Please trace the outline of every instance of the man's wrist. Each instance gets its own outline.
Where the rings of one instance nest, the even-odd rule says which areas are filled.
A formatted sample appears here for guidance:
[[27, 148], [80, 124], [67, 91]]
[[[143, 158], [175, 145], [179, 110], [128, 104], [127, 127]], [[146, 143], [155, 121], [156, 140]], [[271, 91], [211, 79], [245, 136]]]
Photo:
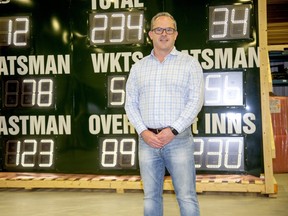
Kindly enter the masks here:
[[171, 131], [175, 136], [179, 134], [179, 133], [175, 128], [171, 127], [170, 126]]

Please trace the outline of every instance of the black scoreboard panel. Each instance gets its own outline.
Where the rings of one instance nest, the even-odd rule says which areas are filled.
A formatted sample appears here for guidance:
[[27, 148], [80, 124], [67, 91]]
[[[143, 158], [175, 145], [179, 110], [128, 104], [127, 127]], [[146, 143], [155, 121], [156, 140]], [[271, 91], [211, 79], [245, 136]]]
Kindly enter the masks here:
[[246, 173], [258, 175], [263, 171], [262, 126], [258, 49], [257, 12], [257, 1], [200, 0], [188, 1], [164, 0], [160, 1], [148, 0], [61, 0], [39, 1], [1, 0], [0, 5], [0, 73], [1, 78], [0, 119], [0, 171], [27, 172], [49, 172], [105, 174], [139, 174], [138, 157], [138, 141], [136, 132], [127, 119], [124, 108], [126, 82], [132, 64], [149, 54], [152, 48], [148, 35], [151, 19], [157, 12], [167, 11], [173, 15], [177, 21], [179, 34], [176, 43], [178, 49], [191, 55], [198, 59], [204, 71], [205, 89], [205, 101], [204, 106], [192, 128], [194, 134], [195, 148], [194, 156], [197, 173]]

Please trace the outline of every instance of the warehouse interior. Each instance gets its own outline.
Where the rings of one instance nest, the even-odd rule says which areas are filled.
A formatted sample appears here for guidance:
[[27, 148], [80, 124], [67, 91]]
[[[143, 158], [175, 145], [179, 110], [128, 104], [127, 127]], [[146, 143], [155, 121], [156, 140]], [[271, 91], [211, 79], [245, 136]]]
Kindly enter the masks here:
[[[236, 216], [240, 215], [287, 216], [288, 212], [287, 204], [288, 198], [288, 85], [288, 0], [267, 0], [267, 25], [267, 45], [265, 49], [269, 58], [269, 73], [271, 74], [269, 86], [269, 95], [273, 132], [275, 157], [272, 162], [271, 174], [272, 178], [267, 186], [264, 179], [241, 179], [237, 176], [233, 179], [224, 180], [220, 178], [210, 188], [209, 179], [202, 181], [199, 187], [198, 195], [201, 216]], [[101, 216], [108, 215], [117, 216], [128, 215], [139, 216], [143, 214], [143, 195], [139, 178], [127, 178], [121, 179], [90, 176], [60, 175], [54, 175], [50, 174], [45, 176], [27, 173], [0, 173], [0, 214], [4, 216], [58, 216], [62, 215], [73, 216], [90, 216], [94, 215]], [[176, 216], [180, 215], [175, 195], [171, 186], [171, 180], [167, 179], [164, 195], [164, 216]], [[103, 186], [93, 188], [93, 182], [97, 182]], [[225, 191], [225, 187], [233, 191]], [[238, 188], [239, 181], [242, 186]]]

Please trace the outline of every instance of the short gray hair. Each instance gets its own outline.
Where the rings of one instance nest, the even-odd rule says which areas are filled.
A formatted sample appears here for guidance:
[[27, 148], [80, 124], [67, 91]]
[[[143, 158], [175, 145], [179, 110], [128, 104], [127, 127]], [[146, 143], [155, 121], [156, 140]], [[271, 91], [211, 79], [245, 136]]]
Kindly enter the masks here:
[[156, 20], [158, 18], [162, 16], [165, 16], [171, 18], [173, 22], [175, 30], [177, 30], [177, 25], [176, 21], [172, 15], [170, 13], [166, 12], [160, 12], [158, 13], [152, 18], [150, 28], [152, 31], [154, 24], [154, 23]]

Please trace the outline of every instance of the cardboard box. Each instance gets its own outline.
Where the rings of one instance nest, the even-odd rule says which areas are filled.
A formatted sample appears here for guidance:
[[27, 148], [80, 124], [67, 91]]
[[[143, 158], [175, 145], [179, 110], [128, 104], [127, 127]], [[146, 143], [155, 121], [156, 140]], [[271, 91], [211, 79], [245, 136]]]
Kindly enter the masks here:
[[288, 171], [288, 136], [284, 136], [278, 135], [276, 136], [274, 136], [275, 144], [276, 158], [273, 159], [273, 169], [274, 173], [287, 173]]
[[274, 135], [288, 135], [288, 97], [278, 97], [272, 96], [274, 97], [270, 97], [270, 104], [271, 118], [272, 122], [273, 130]]
[[270, 107], [272, 124], [275, 144], [276, 157], [273, 161], [273, 167], [274, 173], [283, 173], [288, 172], [288, 97], [282, 97], [272, 96], [274, 97], [270, 97]]

